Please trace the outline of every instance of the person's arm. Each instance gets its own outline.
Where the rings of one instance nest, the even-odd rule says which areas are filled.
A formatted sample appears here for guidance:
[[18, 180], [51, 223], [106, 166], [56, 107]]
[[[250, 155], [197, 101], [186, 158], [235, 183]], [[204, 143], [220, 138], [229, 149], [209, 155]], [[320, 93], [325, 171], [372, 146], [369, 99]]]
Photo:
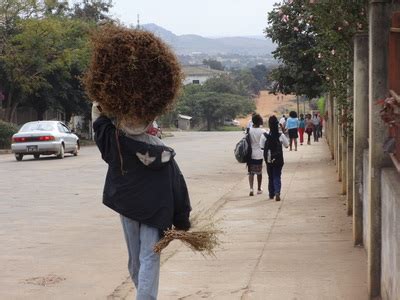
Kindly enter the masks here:
[[173, 184], [174, 204], [174, 208], [173, 225], [179, 230], [189, 230], [191, 226], [190, 217], [191, 208], [190, 199], [188, 191], [185, 180], [175, 160], [173, 160], [172, 169], [173, 175], [172, 177], [174, 182]]
[[103, 160], [110, 163], [112, 148], [114, 147], [115, 133], [115, 127], [111, 120], [105, 115], [101, 112], [97, 104], [94, 101], [92, 108], [92, 117], [93, 125], [94, 137], [96, 144], [100, 151], [102, 155]]
[[101, 115], [102, 114], [101, 109], [98, 103], [97, 102], [93, 102], [92, 107], [91, 115], [92, 119], [92, 125]]
[[284, 147], [287, 148], [289, 147], [289, 142], [287, 138], [284, 134], [281, 134], [280, 139], [281, 142]]
[[260, 146], [263, 151], [264, 149], [264, 148], [266, 140], [265, 134], [264, 132], [260, 139]]

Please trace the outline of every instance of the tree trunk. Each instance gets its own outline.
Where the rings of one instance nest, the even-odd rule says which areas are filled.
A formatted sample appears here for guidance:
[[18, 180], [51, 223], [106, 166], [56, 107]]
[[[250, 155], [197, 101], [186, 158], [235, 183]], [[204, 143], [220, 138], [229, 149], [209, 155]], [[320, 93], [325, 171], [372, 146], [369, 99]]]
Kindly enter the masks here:
[[13, 94], [11, 89], [7, 94], [5, 109], [5, 113], [4, 117], [6, 122], [11, 122], [11, 107]]
[[[19, 101], [15, 101], [12, 105], [10, 109], [10, 117], [9, 122], [13, 122], [15, 118], [16, 111], [19, 103]], [[17, 123], [17, 119], [16, 122], [14, 123]]]
[[207, 131], [211, 131], [211, 118], [209, 117], [207, 117]]
[[42, 121], [40, 120], [44, 120], [44, 115], [45, 111], [41, 110], [36, 110], [37, 116], [37, 120]]
[[72, 112], [70, 110], [66, 110], [65, 113], [65, 119], [64, 121], [68, 124], [70, 123], [72, 116]]

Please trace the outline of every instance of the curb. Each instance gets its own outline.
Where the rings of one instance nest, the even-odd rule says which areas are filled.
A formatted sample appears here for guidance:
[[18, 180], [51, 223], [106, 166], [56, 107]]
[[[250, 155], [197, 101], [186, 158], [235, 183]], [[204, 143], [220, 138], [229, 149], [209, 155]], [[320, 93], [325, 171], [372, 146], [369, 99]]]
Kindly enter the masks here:
[[0, 149], [0, 155], [3, 154], [11, 154], [12, 153], [11, 149]]

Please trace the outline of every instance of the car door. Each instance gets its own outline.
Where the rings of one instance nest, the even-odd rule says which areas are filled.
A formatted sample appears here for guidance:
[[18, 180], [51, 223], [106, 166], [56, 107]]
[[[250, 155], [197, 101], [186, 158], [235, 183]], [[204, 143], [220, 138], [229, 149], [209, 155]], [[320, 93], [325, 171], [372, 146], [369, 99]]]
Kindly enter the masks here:
[[62, 126], [65, 133], [66, 149], [66, 151], [71, 151], [75, 149], [75, 139], [70, 130], [67, 126], [61, 123]]
[[67, 138], [67, 133], [66, 133], [64, 128], [61, 123], [57, 123], [57, 127], [59, 132], [59, 136], [60, 138], [64, 143], [65, 147], [65, 150], [66, 152], [69, 146], [68, 143], [69, 145]]

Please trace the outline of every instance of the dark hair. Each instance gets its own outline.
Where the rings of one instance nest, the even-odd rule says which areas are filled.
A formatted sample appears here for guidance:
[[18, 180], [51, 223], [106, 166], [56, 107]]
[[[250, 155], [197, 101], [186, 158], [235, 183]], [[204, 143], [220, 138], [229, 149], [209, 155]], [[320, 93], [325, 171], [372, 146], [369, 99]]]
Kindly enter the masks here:
[[270, 133], [272, 137], [277, 137], [279, 140], [279, 122], [276, 116], [274, 115], [269, 118], [268, 122], [270, 130]]
[[262, 125], [263, 124], [263, 120], [261, 116], [260, 115], [256, 113], [257, 114], [254, 114], [252, 118], [253, 126], [258, 127]]
[[292, 118], [297, 118], [297, 112], [295, 111], [290, 111], [289, 116]]
[[303, 120], [304, 119], [304, 115], [302, 114], [300, 114], [300, 119]]

